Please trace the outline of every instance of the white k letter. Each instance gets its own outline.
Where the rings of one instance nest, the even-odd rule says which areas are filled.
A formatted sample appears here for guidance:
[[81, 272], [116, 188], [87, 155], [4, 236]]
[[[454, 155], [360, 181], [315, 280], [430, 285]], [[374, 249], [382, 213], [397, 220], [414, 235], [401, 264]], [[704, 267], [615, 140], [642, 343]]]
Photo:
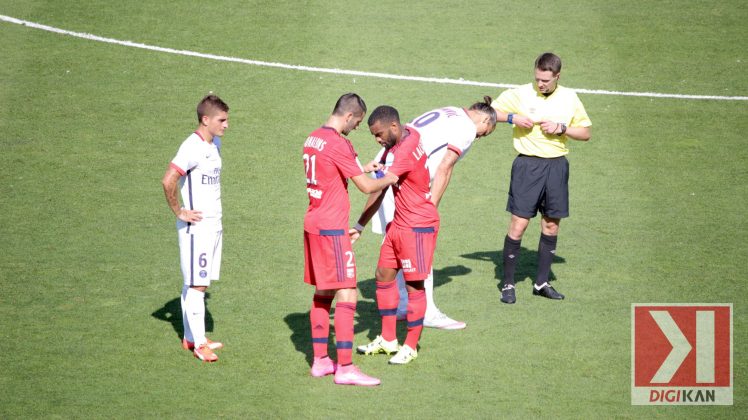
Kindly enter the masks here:
[[651, 380], [651, 383], [668, 383], [672, 378], [690, 352], [692, 347], [680, 329], [667, 311], [650, 311], [651, 315], [672, 346], [672, 350]]

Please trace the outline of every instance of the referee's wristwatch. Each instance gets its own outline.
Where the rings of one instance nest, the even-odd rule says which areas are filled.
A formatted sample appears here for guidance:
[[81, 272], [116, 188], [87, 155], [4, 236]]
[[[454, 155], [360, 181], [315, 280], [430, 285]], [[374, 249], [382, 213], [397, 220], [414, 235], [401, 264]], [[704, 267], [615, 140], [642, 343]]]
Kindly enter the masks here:
[[557, 135], [560, 136], [564, 135], [567, 130], [567, 125], [564, 123], [559, 123], [561, 127], [561, 132]]

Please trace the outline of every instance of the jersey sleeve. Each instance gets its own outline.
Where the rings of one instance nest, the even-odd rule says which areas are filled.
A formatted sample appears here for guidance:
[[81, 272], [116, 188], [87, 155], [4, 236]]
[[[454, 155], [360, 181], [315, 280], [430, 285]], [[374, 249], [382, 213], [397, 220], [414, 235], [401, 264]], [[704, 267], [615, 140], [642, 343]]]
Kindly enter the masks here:
[[575, 103], [574, 113], [571, 120], [570, 126], [575, 127], [591, 127], [592, 123], [581, 101], [575, 94]]
[[462, 156], [464, 149], [462, 149], [450, 143], [447, 147], [448, 149], [454, 152], [459, 156]]
[[471, 120], [467, 120], [465, 125], [461, 127], [457, 130], [453, 130], [449, 135], [449, 139], [447, 145], [447, 149], [457, 153], [457, 156], [462, 156], [472, 145], [475, 138], [475, 125]]
[[519, 96], [517, 93], [517, 89], [510, 89], [503, 92], [492, 102], [491, 106], [496, 109], [504, 113], [518, 113], [520, 109], [520, 105]]
[[333, 149], [331, 155], [332, 160], [344, 178], [350, 178], [364, 173], [363, 169], [353, 148], [350, 144], [346, 142]]
[[451, 131], [449, 134], [447, 148], [455, 153], [460, 157], [469, 150], [476, 137], [476, 129], [474, 124], [471, 120], [467, 119], [464, 124], [457, 126], [452, 126]]
[[389, 151], [392, 155], [392, 163], [386, 170], [386, 172], [391, 173], [399, 177], [401, 177], [407, 173], [412, 169], [414, 163], [413, 160], [412, 147], [399, 147], [394, 151]]
[[180, 147], [176, 155], [171, 161], [170, 166], [174, 168], [182, 175], [183, 175], [198, 165], [196, 157], [197, 152], [188, 141], [184, 141]]

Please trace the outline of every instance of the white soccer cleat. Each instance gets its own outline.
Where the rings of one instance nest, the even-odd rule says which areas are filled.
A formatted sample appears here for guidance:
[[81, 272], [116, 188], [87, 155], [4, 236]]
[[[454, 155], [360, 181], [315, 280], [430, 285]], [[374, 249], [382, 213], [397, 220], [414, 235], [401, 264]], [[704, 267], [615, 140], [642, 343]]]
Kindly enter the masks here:
[[384, 340], [379, 334], [373, 341], [365, 345], [359, 346], [357, 348], [357, 353], [362, 354], [369, 355], [383, 353], [389, 355], [394, 353], [398, 351], [398, 343], [397, 339], [390, 341]]
[[393, 364], [402, 365], [409, 363], [413, 360], [417, 358], [417, 350], [413, 349], [407, 345], [402, 345], [396, 355], [389, 360], [389, 364]]
[[448, 317], [447, 315], [441, 312], [438, 312], [432, 316], [425, 317], [423, 323], [424, 327], [440, 329], [447, 330], [454, 330], [463, 329], [467, 326], [465, 322], [457, 321]]

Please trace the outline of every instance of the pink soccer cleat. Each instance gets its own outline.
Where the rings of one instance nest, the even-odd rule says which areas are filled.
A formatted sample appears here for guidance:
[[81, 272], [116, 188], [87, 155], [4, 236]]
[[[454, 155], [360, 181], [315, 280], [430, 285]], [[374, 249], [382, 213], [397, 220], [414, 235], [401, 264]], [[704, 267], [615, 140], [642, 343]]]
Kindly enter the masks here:
[[347, 366], [339, 366], [335, 374], [334, 381], [336, 384], [345, 385], [372, 386], [380, 385], [381, 381], [377, 378], [371, 377], [362, 373], [355, 365], [352, 364]]
[[315, 357], [311, 369], [311, 376], [316, 377], [321, 377], [329, 375], [335, 373], [337, 364], [328, 357]]
[[210, 349], [208, 344], [204, 344], [194, 349], [193, 353], [195, 357], [205, 362], [214, 362], [218, 360], [218, 356]]
[[[222, 348], [223, 344], [219, 342], [215, 342], [209, 339], [208, 338], [206, 343], [211, 350], [217, 350]], [[185, 339], [182, 340], [182, 345], [183, 349], [188, 350], [194, 350], [195, 346], [196, 345], [192, 342], [188, 341]]]

